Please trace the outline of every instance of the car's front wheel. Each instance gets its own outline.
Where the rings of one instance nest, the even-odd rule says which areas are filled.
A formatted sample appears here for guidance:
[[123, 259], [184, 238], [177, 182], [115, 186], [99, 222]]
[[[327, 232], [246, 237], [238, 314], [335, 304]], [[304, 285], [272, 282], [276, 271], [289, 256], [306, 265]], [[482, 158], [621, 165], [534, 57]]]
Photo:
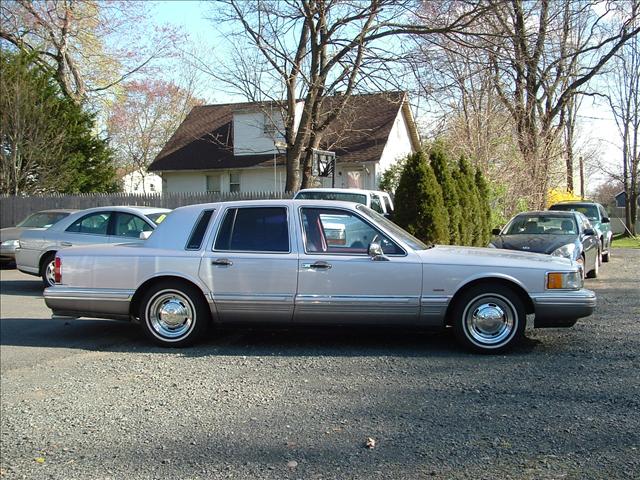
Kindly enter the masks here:
[[500, 353], [514, 345], [523, 337], [526, 324], [526, 312], [524, 304], [518, 293], [506, 286], [495, 284], [475, 286], [464, 292], [455, 302], [453, 310], [453, 324], [456, 337], [464, 346], [477, 352], [486, 353]]
[[170, 347], [184, 347], [192, 344], [201, 338], [208, 328], [210, 321], [210, 312], [201, 292], [194, 286], [166, 281], [156, 284], [145, 293], [141, 301], [139, 312], [142, 326], [146, 336], [159, 345]]

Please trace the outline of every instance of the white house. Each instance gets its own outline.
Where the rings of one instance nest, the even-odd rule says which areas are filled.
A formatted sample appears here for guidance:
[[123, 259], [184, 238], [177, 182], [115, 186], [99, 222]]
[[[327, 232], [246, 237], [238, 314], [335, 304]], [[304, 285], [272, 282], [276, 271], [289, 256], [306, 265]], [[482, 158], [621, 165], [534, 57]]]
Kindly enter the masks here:
[[125, 193], [139, 194], [146, 193], [162, 193], [162, 177], [153, 173], [145, 172], [138, 170], [133, 170], [121, 176], [122, 187]]
[[[149, 171], [161, 175], [163, 192], [264, 192], [284, 190], [286, 174], [283, 152], [276, 147], [282, 141], [283, 118], [273, 103], [238, 103], [194, 107], [149, 167]], [[383, 93], [350, 96], [345, 108], [325, 134], [319, 148], [336, 153], [335, 187], [376, 189], [382, 173], [395, 162], [418, 149], [421, 144], [405, 92], [387, 92]], [[331, 186], [333, 178], [319, 177], [316, 182], [322, 186]], [[298, 123], [303, 104], [300, 100], [295, 113]], [[337, 97], [330, 97], [324, 101], [327, 109]]]

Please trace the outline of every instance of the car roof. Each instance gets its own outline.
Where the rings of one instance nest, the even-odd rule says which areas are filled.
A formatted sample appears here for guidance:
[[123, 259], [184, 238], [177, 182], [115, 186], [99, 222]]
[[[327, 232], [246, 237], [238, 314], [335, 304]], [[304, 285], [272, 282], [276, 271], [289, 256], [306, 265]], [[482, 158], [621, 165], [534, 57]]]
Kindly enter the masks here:
[[191, 210], [195, 210], [218, 209], [230, 206], [246, 207], [255, 206], [289, 206], [293, 207], [298, 206], [316, 206], [320, 205], [325, 208], [329, 204], [345, 208], [354, 209], [357, 204], [352, 202], [344, 201], [313, 199], [266, 199], [262, 200], [247, 200], [229, 201], [195, 204], [179, 207], [174, 210], [175, 212]]
[[79, 212], [88, 213], [93, 212], [108, 211], [112, 211], [135, 212], [144, 214], [157, 213], [161, 213], [170, 212], [171, 209], [157, 207], [141, 206], [129, 206], [124, 205], [120, 206], [105, 206], [93, 207], [78, 211]]
[[316, 192], [339, 193], [346, 193], [361, 194], [366, 195], [370, 193], [378, 193], [377, 191], [361, 189], [345, 188], [308, 188], [299, 190], [296, 194], [303, 192]]
[[585, 200], [567, 200], [563, 201], [557, 202], [550, 206], [552, 207], [556, 205], [585, 205], [583, 206], [592, 205], [601, 205], [598, 203], [593, 201]]
[[34, 214], [41, 213], [73, 213], [79, 210], [77, 209], [66, 209], [62, 208], [58, 209], [54, 209], [47, 209], [34, 212]]
[[567, 217], [574, 216], [581, 212], [569, 211], [557, 211], [545, 210], [543, 211], [527, 211], [516, 214], [516, 216], [520, 216], [524, 215], [531, 216], [546, 216]]

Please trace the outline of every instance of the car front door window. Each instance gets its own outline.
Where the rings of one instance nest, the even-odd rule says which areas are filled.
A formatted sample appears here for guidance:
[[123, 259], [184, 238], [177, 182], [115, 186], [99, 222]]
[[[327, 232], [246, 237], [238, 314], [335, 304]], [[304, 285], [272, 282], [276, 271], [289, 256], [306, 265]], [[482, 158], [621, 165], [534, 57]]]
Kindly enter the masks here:
[[152, 231], [153, 227], [139, 217], [131, 214], [118, 212], [116, 216], [114, 231], [114, 236], [118, 237], [135, 238], [139, 238], [141, 232], [146, 231]]
[[72, 233], [79, 233], [93, 235], [106, 235], [110, 217], [110, 212], [99, 212], [101, 213], [92, 214], [82, 217], [68, 227], [65, 231]]
[[358, 255], [366, 255], [370, 244], [375, 240], [382, 246], [383, 252], [387, 255], [403, 255], [403, 250], [386, 236], [356, 215], [351, 212], [344, 210], [313, 208], [302, 208], [302, 220], [306, 252], [313, 253]]

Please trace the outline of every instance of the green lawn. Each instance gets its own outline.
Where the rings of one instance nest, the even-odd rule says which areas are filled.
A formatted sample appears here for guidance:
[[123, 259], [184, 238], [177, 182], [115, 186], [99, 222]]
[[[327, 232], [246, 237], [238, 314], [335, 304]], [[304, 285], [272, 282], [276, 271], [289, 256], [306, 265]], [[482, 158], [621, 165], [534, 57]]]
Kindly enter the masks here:
[[617, 248], [636, 248], [640, 249], [640, 238], [636, 237], [635, 239], [631, 237], [627, 236], [618, 235], [613, 238], [612, 247]]

